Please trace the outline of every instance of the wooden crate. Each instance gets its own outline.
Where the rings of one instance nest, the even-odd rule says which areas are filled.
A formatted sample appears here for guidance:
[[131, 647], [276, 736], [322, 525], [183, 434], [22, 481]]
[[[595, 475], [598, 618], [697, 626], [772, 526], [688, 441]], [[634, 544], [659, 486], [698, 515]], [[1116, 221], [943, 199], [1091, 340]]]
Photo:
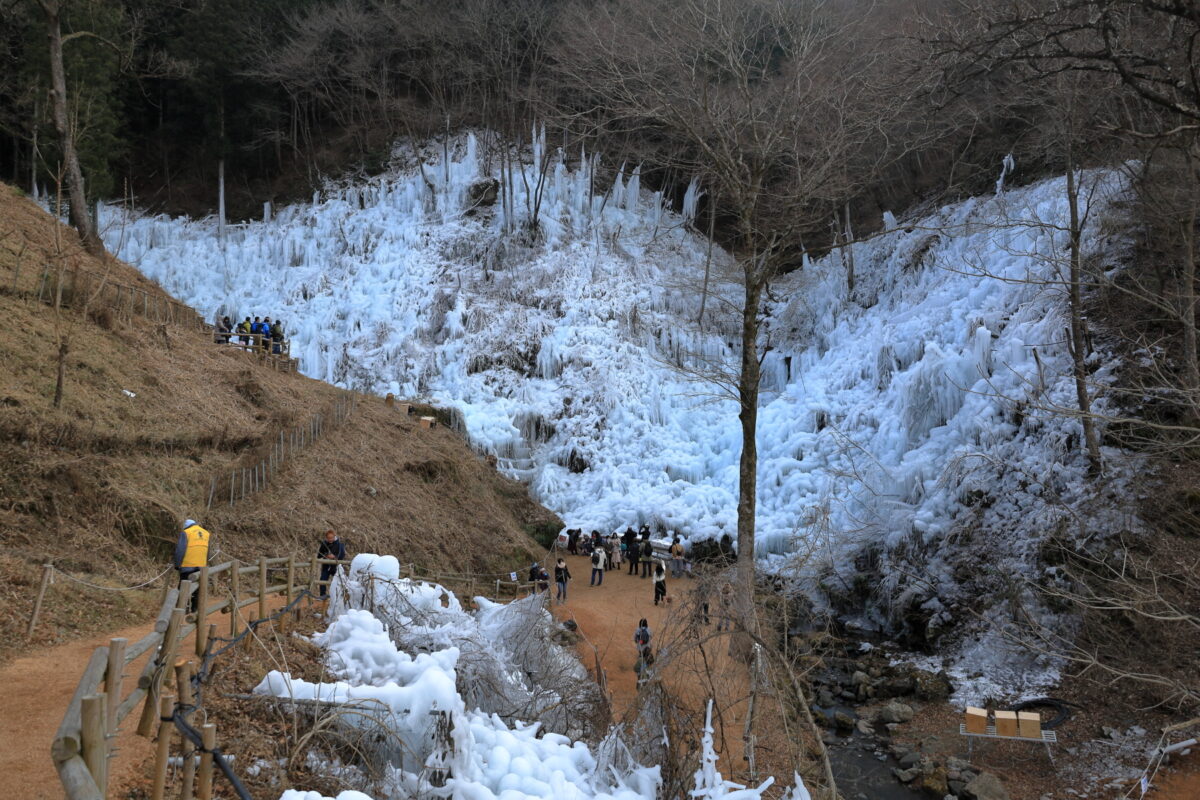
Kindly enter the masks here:
[[1006, 711], [998, 710], [994, 712], [995, 714], [995, 728], [997, 736], [1008, 737], [1017, 737], [1019, 732], [1018, 725], [1017, 713], [1013, 711]]
[[966, 731], [970, 733], [981, 734], [986, 734], [988, 721], [988, 713], [984, 708], [971, 707], [967, 707], [965, 713], [965, 721]]
[[430, 429], [436, 427], [437, 423], [436, 418], [431, 416], [422, 416], [419, 420], [419, 425], [421, 428]]
[[1019, 711], [1017, 713], [1019, 734], [1021, 738], [1042, 739], [1040, 715], [1036, 712], [1024, 711]]

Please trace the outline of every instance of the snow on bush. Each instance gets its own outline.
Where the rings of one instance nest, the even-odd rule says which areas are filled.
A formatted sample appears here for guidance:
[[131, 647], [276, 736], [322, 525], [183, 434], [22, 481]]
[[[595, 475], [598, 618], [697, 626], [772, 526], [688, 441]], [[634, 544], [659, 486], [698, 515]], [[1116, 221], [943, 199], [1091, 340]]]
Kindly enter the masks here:
[[[214, 219], [195, 221], [101, 209], [108, 246], [207, 315], [283, 317], [304, 373], [336, 383], [429, 400], [461, 411], [470, 440], [574, 527], [610, 530], [648, 521], [695, 540], [735, 534], [740, 434], [736, 404], [716, 386], [684, 373], [736, 363], [736, 289], [714, 279], [706, 302], [701, 297], [708, 246], [626, 167], [604, 186], [594, 157], [551, 156], [544, 182], [531, 167], [511, 185], [512, 205], [475, 209], [466, 198], [488, 167], [473, 136], [456, 138], [445, 164], [440, 145], [405, 150], [395, 170], [359, 183], [329, 187], [310, 202], [279, 209], [270, 221], [227, 226], [221, 239]], [[931, 637], [950, 627], [964, 583], [985, 573], [1000, 581], [1030, 573], [1044, 537], [1074, 515], [1101, 532], [1122, 525], [1118, 509], [1088, 480], [1076, 420], [1051, 410], [1073, 408], [1061, 283], [1067, 239], [1063, 178], [941, 208], [916, 219], [888, 219], [884, 232], [779, 279], [765, 307], [767, 338], [759, 426], [758, 551], [777, 568], [797, 567], [811, 590], [865, 606], [874, 623], [924, 630]], [[1084, 240], [1089, 259], [1110, 252], [1099, 223], [1123, 188], [1114, 174], [1088, 173], [1083, 196], [1092, 198]], [[1111, 380], [1112, 357], [1098, 351], [1090, 378], [1097, 387]], [[545, 187], [535, 231], [530, 220], [537, 186]], [[1119, 489], [1125, 476], [1112, 470], [1102, 488]], [[699, 188], [692, 187], [684, 208], [694, 214]], [[714, 274], [729, 260], [717, 249]]]
[[[548, 730], [544, 725], [491, 713], [469, 703], [463, 686], [478, 681], [500, 686], [512, 680], [522, 685], [533, 679], [526, 667], [548, 660], [571, 659], [574, 674], [587, 678], [580, 665], [543, 637], [539, 649], [559, 654], [552, 657], [533, 655], [532, 639], [523, 632], [530, 614], [521, 601], [506, 606], [489, 602], [473, 614], [465, 612], [452, 592], [438, 585], [394, 577], [384, 556], [358, 555], [348, 574], [337, 578], [330, 592], [341, 599], [331, 608], [329, 629], [313, 638], [326, 649], [327, 665], [339, 681], [315, 683], [294, 679], [287, 673], [272, 670], [253, 691], [279, 698], [317, 700], [355, 710], [341, 718], [341, 725], [369, 733], [360, 740], [369, 742], [384, 765], [379, 785], [370, 789], [376, 798], [439, 796], [477, 800], [585, 799], [654, 800], [660, 781], [658, 766], [642, 766], [613, 758], [614, 742], [607, 738], [595, 752], [584, 742]], [[697, 786], [712, 800], [759, 800], [768, 784], [754, 791], [720, 779], [709, 735]], [[475, 662], [470, 680], [459, 673], [472, 650], [487, 650], [490, 658]], [[282, 800], [323, 800], [319, 793], [290, 790], [283, 793]], [[370, 800], [370, 795], [347, 790], [337, 800]], [[441, 713], [449, 717], [440, 740], [436, 735]], [[410, 652], [403, 642], [420, 642], [424, 650]], [[808, 798], [799, 783], [794, 798]], [[512, 643], [513, 634], [526, 643]], [[371, 604], [373, 611], [354, 605]]]

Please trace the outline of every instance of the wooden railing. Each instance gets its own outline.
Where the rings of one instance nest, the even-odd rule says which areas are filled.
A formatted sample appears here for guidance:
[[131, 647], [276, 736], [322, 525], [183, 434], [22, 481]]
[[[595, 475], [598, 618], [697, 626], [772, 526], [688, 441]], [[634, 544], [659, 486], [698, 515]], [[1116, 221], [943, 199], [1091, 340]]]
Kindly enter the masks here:
[[93, 309], [106, 308], [123, 318], [139, 316], [155, 322], [204, 331], [210, 329], [198, 312], [163, 293], [117, 282], [109, 274], [75, 267], [56, 267], [48, 263], [23, 269], [18, 257], [12, 268], [12, 274], [0, 284], [16, 295], [23, 295], [41, 302], [79, 308], [87, 307]]
[[[294, 372], [298, 370], [298, 359], [292, 358], [290, 353], [291, 339], [277, 342], [268, 334], [228, 332], [214, 330], [213, 335], [215, 343], [239, 349], [256, 357], [262, 362], [279, 371]], [[279, 352], [275, 352], [275, 348], [278, 343]], [[251, 339], [247, 343], [242, 339]]]
[[[141, 704], [137, 735], [158, 738], [151, 798], [159, 800], [164, 796], [170, 740], [178, 716], [186, 718], [196, 711], [192, 697], [192, 662], [177, 656], [188, 636], [194, 633], [194, 654], [201, 660], [211, 657], [211, 644], [217, 637], [217, 623], [208, 623], [209, 616], [223, 612], [229, 614], [229, 641], [236, 641], [248, 627], [270, 620], [269, 597], [282, 596], [290, 608], [305, 594], [316, 595], [319, 587], [333, 583], [319, 578], [322, 565], [348, 565], [350, 561], [287, 558], [263, 558], [248, 564], [233, 561], [201, 568], [195, 580], [182, 581], [176, 589], [167, 582], [159, 612], [150, 633], [132, 644], [122, 637], [94, 650], [65, 713], [50, 749], [67, 800], [104, 800], [108, 791], [108, 762], [120, 724]], [[469, 598], [483, 593], [499, 600], [509, 593], [514, 597], [533, 588], [534, 584], [481, 575], [427, 572], [407, 564], [404, 577], [440, 583], [467, 590]], [[204, 725], [198, 773], [191, 758], [184, 759], [185, 796], [192, 796], [192, 779], [197, 800], [210, 800], [212, 791], [213, 752], [216, 745], [215, 725]], [[128, 694], [125, 670], [153, 650]], [[178, 697], [164, 691], [174, 672]], [[247, 620], [240, 610], [253, 607], [257, 616]], [[194, 592], [196, 613], [187, 613]]]

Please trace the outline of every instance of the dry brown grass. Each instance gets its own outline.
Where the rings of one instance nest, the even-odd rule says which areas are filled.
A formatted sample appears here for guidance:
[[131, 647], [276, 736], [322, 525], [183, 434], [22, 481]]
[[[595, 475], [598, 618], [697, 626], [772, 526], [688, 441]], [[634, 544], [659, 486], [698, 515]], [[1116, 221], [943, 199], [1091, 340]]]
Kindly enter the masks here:
[[[263, 554], [314, 553], [321, 531], [338, 529], [351, 552], [382, 551], [430, 569], [508, 571], [537, 551], [527, 532], [535, 526], [558, 524], [553, 515], [529, 500], [522, 486], [499, 476], [448, 429], [420, 430], [377, 398], [363, 398], [349, 420], [286, 463], [271, 488], [230, 508], [227, 502], [205, 512], [212, 476], [258, 462], [282, 429], [328, 410], [340, 391], [327, 384], [260, 366], [239, 350], [217, 346], [199, 333], [154, 324], [142, 318], [74, 319], [63, 406], [53, 409], [55, 324], [53, 308], [7, 290], [17, 253], [24, 247], [22, 272], [53, 255], [53, 219], [0, 184], [0, 384], [0, 547], [11, 559], [9, 574], [24, 563], [34, 581], [40, 564], [49, 558], [64, 569], [132, 585], [154, 575], [168, 563], [181, 519], [194, 516], [215, 533], [221, 557], [251, 559]], [[114, 280], [163, 292], [123, 263], [97, 264], [76, 248], [67, 257], [84, 269], [107, 270]], [[8, 602], [2, 614], [20, 613]], [[67, 230], [63, 242], [76, 241]]]

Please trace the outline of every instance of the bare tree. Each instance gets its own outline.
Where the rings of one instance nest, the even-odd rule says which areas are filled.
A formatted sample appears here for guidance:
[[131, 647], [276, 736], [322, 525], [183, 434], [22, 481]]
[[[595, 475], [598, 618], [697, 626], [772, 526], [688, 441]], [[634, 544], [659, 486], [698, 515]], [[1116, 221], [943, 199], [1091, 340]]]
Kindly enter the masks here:
[[76, 33], [63, 37], [61, 20], [62, 10], [60, 0], [36, 0], [44, 16], [48, 39], [51, 79], [50, 92], [52, 116], [62, 151], [64, 169], [69, 197], [69, 217], [86, 249], [95, 256], [104, 255], [104, 248], [88, 209], [84, 180], [75, 143], [75, 128], [68, 113], [67, 84], [63, 58], [63, 48], [65, 41], [81, 34]]
[[[757, 461], [756, 438], [761, 362], [769, 344], [763, 306], [771, 282], [783, 272], [799, 267], [805, 255], [804, 234], [820, 231], [855, 188], [850, 163], [861, 158], [887, 109], [875, 105], [868, 77], [876, 62], [853, 47], [855, 27], [823, 4], [762, 0], [735, 3], [707, 0], [654, 4], [623, 0], [608, 5], [579, 7], [566, 19], [558, 59], [563, 85], [583, 86], [573, 98], [572, 125], [603, 135], [633, 137], [656, 144], [653, 154], [656, 166], [696, 177], [706, 193], [721, 199], [717, 235], [733, 255], [732, 279], [738, 287], [739, 362], [728, 377], [739, 406], [742, 440], [739, 473], [737, 615], [745, 632], [754, 631], [753, 605]], [[749, 656], [751, 636], [733, 637], [744, 658]]]

